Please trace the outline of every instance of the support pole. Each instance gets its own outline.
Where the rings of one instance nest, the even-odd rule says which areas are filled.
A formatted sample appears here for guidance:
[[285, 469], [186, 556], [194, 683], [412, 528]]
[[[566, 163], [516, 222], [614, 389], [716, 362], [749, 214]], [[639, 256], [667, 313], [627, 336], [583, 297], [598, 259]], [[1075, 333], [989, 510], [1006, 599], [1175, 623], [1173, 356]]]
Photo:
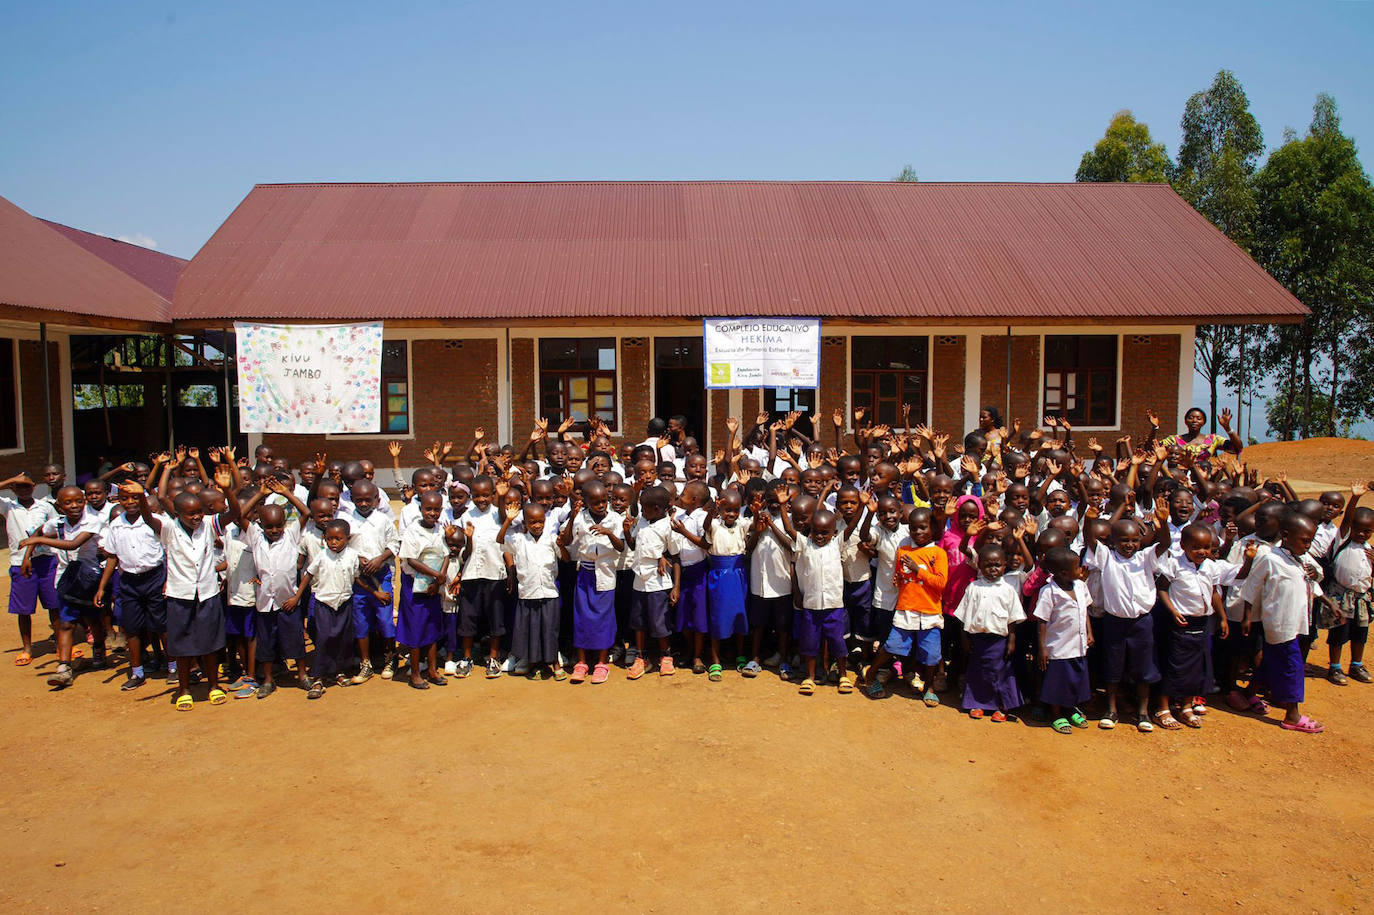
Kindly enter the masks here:
[[1012, 328], [1008, 324], [1006, 336], [1006, 364], [1005, 369], [1006, 373], [1005, 412], [1003, 416], [1003, 424], [1010, 430], [1011, 416], [1011, 409], [1010, 405], [1011, 397], [1012, 348]]
[[169, 452], [174, 451], [175, 440], [173, 408], [174, 400], [173, 379], [173, 358], [174, 348], [171, 334], [163, 334], [165, 365], [165, 401], [167, 432], [167, 448]]
[[223, 392], [226, 430], [225, 445], [233, 447], [233, 427], [230, 396], [231, 392], [230, 373], [229, 340], [233, 329], [226, 327], [222, 341], [221, 349], [223, 361]]
[[[44, 413], [44, 427], [45, 459], [50, 465], [53, 461], [52, 428], [52, 416], [50, 392], [50, 363], [47, 338], [46, 323], [39, 322], [42, 375], [42, 394]], [[72, 474], [75, 479], [75, 468], [67, 468]]]

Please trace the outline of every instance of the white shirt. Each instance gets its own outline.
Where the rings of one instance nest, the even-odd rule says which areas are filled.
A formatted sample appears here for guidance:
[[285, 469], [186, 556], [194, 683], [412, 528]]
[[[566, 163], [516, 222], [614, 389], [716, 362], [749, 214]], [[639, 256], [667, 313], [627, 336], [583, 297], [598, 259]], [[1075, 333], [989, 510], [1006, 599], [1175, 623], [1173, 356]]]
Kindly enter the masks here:
[[1371, 589], [1371, 564], [1366, 551], [1368, 544], [1350, 543], [1340, 547], [1333, 564], [1333, 576], [1336, 582], [1343, 590], [1365, 593]]
[[1040, 590], [1032, 615], [1035, 619], [1046, 623], [1044, 646], [1048, 658], [1054, 660], [1069, 660], [1085, 657], [1088, 649], [1088, 617], [1087, 612], [1090, 599], [1085, 582], [1074, 580], [1072, 591], [1067, 591], [1050, 579]]
[[964, 626], [966, 632], [972, 634], [991, 634], [1005, 637], [1013, 625], [1026, 619], [1018, 587], [1004, 578], [993, 582], [980, 577], [968, 586], [954, 614]]
[[[686, 566], [693, 565], [704, 560], [707, 553], [686, 537], [674, 531], [673, 538], [676, 552], [682, 565]], [[704, 509], [698, 508], [689, 513], [679, 508], [675, 508], [673, 516], [687, 530], [697, 537], [702, 537], [706, 513]]]
[[57, 561], [55, 571], [56, 579], [60, 579], [67, 566], [73, 561], [77, 561], [95, 566], [99, 564], [98, 549], [102, 524], [98, 516], [87, 510], [76, 524], [67, 521], [65, 516], [46, 522], [43, 529], [43, 535], [63, 540], [72, 540], [80, 534], [88, 532], [93, 535], [76, 550], [56, 550]]
[[162, 565], [164, 561], [164, 552], [160, 538], [140, 515], [132, 525], [125, 514], [121, 513], [112, 520], [99, 537], [99, 548], [109, 555], [115, 556], [120, 570], [130, 574], [137, 574], [149, 571]]
[[400, 538], [393, 521], [377, 509], [365, 517], [351, 509], [341, 513], [341, 517], [351, 525], [348, 546], [355, 550], [362, 559], [375, 559], [390, 549], [394, 556], [399, 550]]
[[798, 535], [795, 547], [795, 576], [802, 595], [802, 608], [810, 610], [828, 610], [843, 607], [843, 573], [839, 541], [833, 537], [825, 546], [818, 546], [808, 537]]
[[725, 525], [719, 518], [714, 518], [711, 523], [708, 555], [720, 557], [731, 556], [743, 556], [747, 543], [748, 525], [742, 518], [738, 518], [733, 527]]
[[257, 595], [257, 611], [268, 612], [281, 609], [284, 602], [295, 594], [298, 586], [298, 558], [301, 553], [302, 532], [299, 524], [287, 523], [284, 528], [282, 535], [275, 543], [269, 543], [258, 524], [249, 525], [244, 532], [249, 546], [253, 553], [253, 559], [260, 583]]
[[1147, 544], [1129, 558], [1124, 557], [1101, 542], [1097, 542], [1095, 550], [1084, 552], [1084, 564], [1090, 569], [1101, 571], [1101, 587], [1105, 612], [1118, 618], [1136, 619], [1149, 614], [1157, 599], [1157, 590], [1154, 578], [1161, 562], [1153, 544]]
[[771, 527], [757, 536], [750, 563], [750, 593], [763, 598], [787, 597], [791, 595], [791, 584], [793, 549], [779, 539]]
[[1308, 579], [1304, 565], [1284, 548], [1276, 547], [1264, 555], [1256, 558], [1242, 589], [1242, 599], [1252, 605], [1249, 620], [1262, 620], [1266, 644], [1274, 645], [1285, 643], [1309, 632], [1309, 609], [1314, 591], [1314, 582]]
[[[861, 537], [857, 529], [852, 536], [848, 536], [850, 530], [841, 519], [837, 524], [836, 538], [841, 540], [841, 553], [845, 581], [850, 583], [866, 581], [872, 574], [871, 557], [860, 548]], [[854, 529], [861, 528], [863, 516], [866, 510], [861, 508], [855, 519]]]
[[573, 522], [572, 537], [568, 550], [571, 559], [576, 562], [593, 563], [595, 574], [595, 590], [600, 591], [614, 590], [616, 582], [616, 567], [619, 557], [619, 551], [615, 549], [608, 535], [594, 532], [591, 528], [600, 526], [615, 532], [618, 538], [623, 528], [623, 517], [609, 509], [600, 521], [593, 520], [588, 510], [583, 508]]
[[227, 536], [223, 538], [223, 553], [226, 564], [225, 585], [225, 598], [229, 605], [244, 607], [256, 607], [257, 601], [256, 570], [251, 549], [243, 539]]
[[[1223, 603], [1228, 621], [1232, 623], [1240, 623], [1243, 619], [1243, 585], [1246, 579], [1238, 577], [1226, 591]], [[1248, 543], [1255, 543], [1257, 550], [1255, 562], [1275, 547], [1271, 544], [1252, 534], [1241, 538], [1234, 543], [1227, 557], [1227, 562], [1243, 564], [1243, 553]]]
[[314, 599], [336, 609], [351, 601], [354, 581], [360, 570], [359, 554], [347, 544], [342, 551], [336, 552], [327, 548], [318, 552], [306, 569], [311, 578], [311, 591]]
[[671, 571], [662, 574], [659, 569], [659, 559], [668, 554], [672, 535], [670, 523], [666, 516], [651, 523], [641, 515], [636, 520], [632, 530], [635, 548], [626, 550], [630, 563], [629, 568], [634, 574], [634, 591], [653, 592], [670, 590], [673, 584]]
[[[52, 502], [41, 499], [35, 499], [32, 505], [26, 508], [11, 496], [0, 496], [0, 512], [5, 515], [6, 528], [10, 553], [10, 565], [16, 568], [22, 565], [25, 550], [17, 548], [17, 544], [27, 537], [39, 534], [47, 522], [58, 518], [59, 514]], [[34, 548], [34, 555], [52, 556], [54, 552], [51, 548], [44, 546]]]
[[1179, 558], [1168, 557], [1160, 564], [1159, 573], [1170, 580], [1168, 594], [1176, 611], [1186, 617], [1206, 617], [1213, 613], [1212, 596], [1217, 588], [1233, 584], [1241, 567], [1241, 563], [1221, 562], [1206, 558], [1200, 565], [1195, 565], [1185, 555]]
[[[432, 528], [426, 528], [423, 524], [418, 522], [407, 527], [401, 539], [401, 548], [399, 556], [400, 560], [414, 559], [436, 571], [440, 571], [447, 553], [443, 528], [437, 524]], [[408, 570], [413, 578], [413, 592], [418, 593], [426, 590], [433, 584], [433, 579], [427, 575], [415, 574], [413, 570]]]
[[1330, 521], [1324, 521], [1318, 525], [1307, 555], [1315, 559], [1325, 559], [1329, 554], [1338, 540], [1339, 534], [1339, 528], [1337, 524]]
[[484, 512], [471, 504], [463, 516], [464, 525], [472, 525], [471, 551], [462, 570], [462, 577], [466, 580], [494, 580], [505, 581], [506, 569], [502, 554], [502, 546], [495, 541], [502, 523], [501, 513], [494, 502]]
[[896, 553], [900, 546], [912, 544], [905, 529], [899, 525], [896, 529], [890, 531], [879, 524], [874, 524], [871, 528], [877, 563], [873, 591], [874, 608], [886, 611], [895, 609], [899, 589], [893, 584]]
[[527, 531], [507, 532], [504, 548], [506, 553], [511, 556], [515, 568], [518, 598], [524, 600], [542, 600], [558, 597], [557, 580], [559, 551], [557, 543], [558, 532], [555, 527], [546, 523], [543, 533], [537, 540]]
[[216, 594], [221, 587], [215, 570], [214, 541], [222, 532], [217, 515], [206, 515], [195, 530], [188, 533], [178, 518], [167, 516], [161, 518], [160, 539], [165, 551], [167, 569], [165, 595], [170, 598], [195, 601], [204, 600]]

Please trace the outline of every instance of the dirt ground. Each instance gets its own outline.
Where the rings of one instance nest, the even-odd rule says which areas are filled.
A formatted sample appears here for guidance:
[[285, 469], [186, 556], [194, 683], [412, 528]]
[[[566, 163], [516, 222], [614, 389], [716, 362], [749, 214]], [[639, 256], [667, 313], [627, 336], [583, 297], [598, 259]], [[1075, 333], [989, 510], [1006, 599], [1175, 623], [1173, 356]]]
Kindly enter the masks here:
[[[602, 686], [475, 677], [421, 693], [380, 679], [309, 702], [299, 690], [176, 714], [162, 683], [121, 694], [122, 671], [87, 672], [67, 691], [52, 694], [43, 681], [56, 662], [47, 641], [30, 668], [13, 667], [18, 635], [7, 618], [0, 639], [0, 754], [12, 779], [0, 788], [1, 904], [19, 911], [211, 910], [301, 912], [332, 906], [361, 910], [631, 911], [911, 909], [926, 911], [1353, 911], [1367, 906], [1374, 883], [1367, 861], [1374, 825], [1371, 791], [1374, 686], [1337, 687], [1310, 675], [1306, 710], [1329, 726], [1317, 737], [1281, 731], [1275, 712], [1266, 721], [1215, 709], [1201, 731], [1084, 731], [1061, 737], [1041, 724], [971, 721], [947, 705], [931, 710], [901, 695], [879, 703], [826, 688], [808, 699], [772, 676], [713, 684], [687, 673], [629, 683], [620, 669]], [[1341, 462], [1329, 479], [1374, 476], [1374, 446], [1366, 446], [1370, 471]]]
[[1299, 495], [1308, 496], [1330, 488], [1347, 490], [1352, 480], [1374, 480], [1374, 442], [1335, 438], [1315, 438], [1297, 442], [1278, 442], [1257, 444], [1246, 448], [1242, 457], [1250, 466], [1259, 470], [1262, 476], [1270, 476], [1282, 471], [1287, 472]]

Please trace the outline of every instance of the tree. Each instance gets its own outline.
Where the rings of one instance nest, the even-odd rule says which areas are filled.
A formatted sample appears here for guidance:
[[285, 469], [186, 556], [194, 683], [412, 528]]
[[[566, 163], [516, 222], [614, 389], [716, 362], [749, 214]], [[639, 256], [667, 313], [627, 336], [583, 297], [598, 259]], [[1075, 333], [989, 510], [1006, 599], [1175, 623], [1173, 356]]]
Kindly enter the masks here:
[[[1182, 138], [1172, 182], [1177, 192], [1246, 252], [1251, 250], [1258, 211], [1252, 179], [1264, 148], [1262, 132], [1250, 109], [1243, 87], [1230, 70], [1219, 70], [1210, 88], [1189, 97], [1181, 120]], [[1209, 382], [1211, 428], [1215, 432], [1219, 380], [1241, 374], [1245, 367], [1238, 354], [1242, 328], [1223, 325], [1203, 325], [1196, 330], [1195, 367]]]
[[1361, 165], [1355, 143], [1342, 133], [1335, 99], [1322, 93], [1314, 104], [1312, 121], [1304, 138], [1291, 137], [1273, 153], [1253, 181], [1260, 214], [1254, 251], [1262, 264], [1313, 312], [1305, 322], [1276, 329], [1265, 351], [1269, 365], [1286, 371], [1277, 431], [1284, 437], [1335, 434], [1350, 423], [1374, 415], [1374, 387], [1367, 383], [1374, 366], [1374, 187]]
[[[1292, 391], [1286, 388], [1278, 391], [1274, 396], [1267, 398], [1265, 413], [1269, 434], [1284, 442], [1293, 440], [1294, 432], [1300, 425], [1304, 407], [1301, 402], [1295, 404], [1291, 398]], [[1318, 412], [1330, 412], [1330, 402], [1323, 392], [1313, 392], [1313, 405]], [[1344, 437], [1348, 435], [1352, 424], [1347, 421], [1334, 428], [1329, 434]]]
[[1084, 153], [1074, 179], [1080, 182], [1166, 182], [1172, 167], [1164, 145], [1153, 141], [1147, 125], [1135, 119], [1131, 111], [1123, 109], [1114, 115], [1103, 138], [1096, 143], [1093, 149]]
[[919, 182], [919, 179], [912, 165], [907, 163], [898, 175], [890, 179], [895, 182]]

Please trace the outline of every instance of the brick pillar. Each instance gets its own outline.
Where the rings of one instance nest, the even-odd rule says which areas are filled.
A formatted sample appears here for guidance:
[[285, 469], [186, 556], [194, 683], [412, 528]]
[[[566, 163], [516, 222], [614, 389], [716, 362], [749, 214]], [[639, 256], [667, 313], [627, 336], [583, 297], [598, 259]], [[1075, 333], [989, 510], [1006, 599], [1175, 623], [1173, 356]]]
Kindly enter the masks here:
[[[1012, 377], [1010, 414], [1002, 417], [1008, 428], [1014, 419], [1021, 419], [1025, 427], [1039, 426], [1041, 418], [1038, 414], [1042, 381], [1040, 374], [1040, 338], [1036, 336], [1012, 336]], [[982, 366], [979, 405], [994, 405], [1001, 411], [1006, 411], [1006, 335], [983, 335], [982, 340]]]
[[[937, 335], [932, 338], [931, 369], [931, 416], [928, 422], [934, 428], [958, 437], [969, 430], [962, 429], [964, 422], [965, 399], [966, 337], [959, 335]], [[924, 409], [923, 405], [913, 405], [913, 424], [917, 421], [918, 411]]]
[[621, 412], [619, 426], [623, 439], [635, 436], [634, 440], [639, 441], [647, 422], [652, 416], [652, 404], [650, 400], [650, 375], [651, 369], [650, 342], [647, 337], [621, 337], [619, 345], [620, 371], [620, 400]]
[[[813, 432], [828, 448], [833, 442], [833, 425], [831, 417], [836, 407], [846, 413], [849, 396], [849, 383], [847, 338], [840, 336], [822, 336], [821, 344], [820, 386], [816, 393], [816, 412], [820, 417]], [[846, 419], [846, 429], [852, 420]]]
[[1152, 334], [1148, 335], [1124, 335], [1120, 342], [1122, 348], [1121, 415], [1118, 420], [1121, 431], [1130, 433], [1139, 444], [1148, 433], [1147, 410], [1152, 409], [1158, 414], [1163, 436], [1180, 431], [1182, 411], [1187, 405], [1179, 405], [1178, 392], [1180, 337], [1176, 334]]
[[513, 430], [518, 430], [524, 425], [532, 425], [533, 419], [543, 414], [537, 403], [536, 392], [536, 369], [534, 353], [534, 339], [516, 337], [511, 339], [511, 401], [510, 410]]

